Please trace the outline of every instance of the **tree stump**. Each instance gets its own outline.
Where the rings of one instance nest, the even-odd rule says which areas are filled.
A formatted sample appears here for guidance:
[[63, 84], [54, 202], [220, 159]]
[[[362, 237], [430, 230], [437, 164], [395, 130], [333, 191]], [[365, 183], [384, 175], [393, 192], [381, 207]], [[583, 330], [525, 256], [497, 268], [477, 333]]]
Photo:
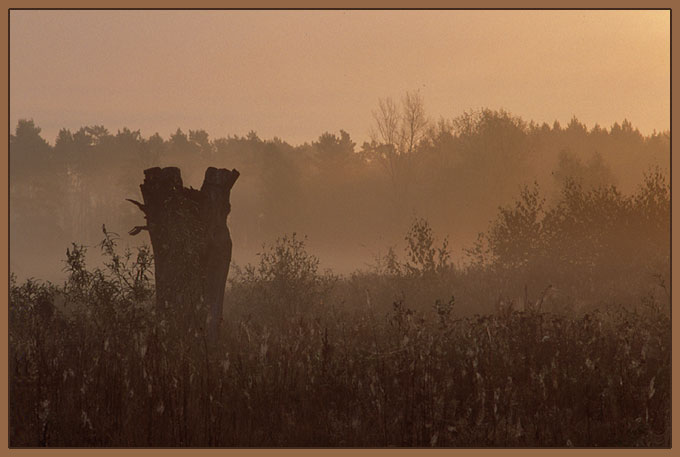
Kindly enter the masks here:
[[230, 191], [239, 176], [239, 171], [209, 167], [206, 171], [203, 184], [200, 190], [184, 187], [179, 168], [173, 167], [160, 168], [156, 167], [144, 170], [145, 180], [140, 186], [144, 204], [129, 199], [143, 211], [147, 222], [146, 226], [136, 227], [129, 232], [134, 236], [142, 230], [148, 230], [154, 255], [156, 294], [156, 303], [159, 310], [166, 313], [171, 313], [190, 330], [206, 329], [212, 337], [216, 337], [222, 317], [222, 311], [226, 281], [231, 260], [232, 243], [226, 221], [230, 208]]

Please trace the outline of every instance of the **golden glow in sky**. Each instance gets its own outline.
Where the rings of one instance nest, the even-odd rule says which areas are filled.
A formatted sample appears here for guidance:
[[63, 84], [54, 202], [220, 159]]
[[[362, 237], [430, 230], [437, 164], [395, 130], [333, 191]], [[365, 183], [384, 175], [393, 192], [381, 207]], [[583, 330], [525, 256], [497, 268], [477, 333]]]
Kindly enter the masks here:
[[43, 130], [43, 136], [52, 144], [60, 128], [77, 129], [85, 125], [102, 124], [113, 132], [125, 126], [149, 136], [156, 132], [166, 138], [177, 129], [206, 129], [213, 138], [256, 131], [262, 139], [276, 136], [294, 145], [313, 140], [326, 131], [347, 130], [358, 143], [367, 139], [378, 97], [400, 98], [406, 90], [420, 90], [429, 116], [451, 118], [467, 110], [481, 108], [504, 109], [529, 121], [567, 123], [574, 115], [591, 128], [596, 122], [605, 127], [627, 118], [644, 133], [670, 129], [670, 11], [12, 11], [10, 15], [10, 122], [14, 126], [19, 118], [32, 118]]

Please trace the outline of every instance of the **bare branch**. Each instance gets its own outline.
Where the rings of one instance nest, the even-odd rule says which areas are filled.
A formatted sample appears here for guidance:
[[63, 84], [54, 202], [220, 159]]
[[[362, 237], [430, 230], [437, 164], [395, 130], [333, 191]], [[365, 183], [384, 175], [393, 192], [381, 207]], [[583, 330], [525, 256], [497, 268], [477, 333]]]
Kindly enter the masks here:
[[135, 200], [131, 199], [125, 199], [128, 201], [134, 204], [139, 207], [140, 210], [146, 213], [146, 209], [145, 205]]
[[130, 234], [128, 235], [134, 236], [138, 234], [143, 230], [147, 230], [148, 232], [148, 227], [146, 226], [136, 226], [128, 232]]

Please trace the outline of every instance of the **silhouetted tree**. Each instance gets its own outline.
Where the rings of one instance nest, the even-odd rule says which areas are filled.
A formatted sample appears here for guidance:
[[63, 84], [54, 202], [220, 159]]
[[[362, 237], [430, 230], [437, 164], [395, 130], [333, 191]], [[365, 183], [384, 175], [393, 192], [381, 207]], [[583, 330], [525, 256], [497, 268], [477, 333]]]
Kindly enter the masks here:
[[169, 312], [189, 331], [199, 331], [207, 326], [212, 337], [216, 336], [221, 320], [226, 280], [231, 259], [232, 243], [226, 221], [231, 208], [229, 198], [231, 189], [239, 176], [239, 171], [208, 167], [201, 189], [184, 188], [179, 168], [168, 167], [146, 169], [144, 182], [140, 187], [145, 204], [130, 200], [144, 212], [148, 224], [133, 228], [129, 234], [134, 235], [148, 229], [154, 254], [157, 305], [163, 311]]
[[373, 112], [375, 124], [371, 134], [372, 139], [371, 146], [374, 155], [385, 167], [393, 186], [398, 193], [398, 198], [402, 196], [409, 181], [407, 177], [410, 160], [420, 142], [424, 139], [428, 129], [429, 122], [425, 114], [423, 98], [418, 92], [407, 92], [404, 97], [399, 107], [391, 98], [379, 99], [378, 110]]

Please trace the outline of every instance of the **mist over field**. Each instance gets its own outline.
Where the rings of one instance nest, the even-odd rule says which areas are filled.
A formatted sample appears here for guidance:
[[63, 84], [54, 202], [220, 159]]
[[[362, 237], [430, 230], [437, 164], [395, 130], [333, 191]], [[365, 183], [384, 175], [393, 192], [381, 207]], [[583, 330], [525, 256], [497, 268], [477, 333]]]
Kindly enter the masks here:
[[9, 438], [11, 447], [671, 447], [671, 336], [669, 11], [12, 11], [10, 15], [9, 274]]
[[[37, 277], [59, 282], [65, 279], [63, 254], [72, 241], [94, 247], [100, 240], [102, 224], [120, 235], [122, 243], [132, 246], [149, 240], [125, 234], [140, 221], [140, 216], [126, 198], [139, 198], [144, 169], [154, 166], [178, 166], [186, 184], [198, 188], [207, 166], [236, 168], [244, 175], [232, 197], [233, 216], [230, 225], [234, 246], [233, 263], [243, 266], [255, 260], [263, 245], [288, 232], [304, 235], [324, 266], [344, 275], [370, 266], [391, 247], [401, 251], [405, 232], [415, 218], [425, 218], [439, 237], [448, 237], [454, 261], [462, 266], [466, 261], [463, 249], [470, 248], [480, 232], [486, 231], [500, 208], [514, 203], [524, 186], [537, 185], [547, 205], [555, 204], [567, 180], [572, 178], [586, 190], [614, 185], [623, 194], [633, 194], [642, 183], [644, 174], [657, 168], [667, 177], [669, 162], [669, 134], [665, 132], [644, 136], [627, 121], [603, 128], [598, 125], [589, 128], [574, 118], [566, 125], [529, 122], [506, 112], [487, 109], [469, 112], [454, 119], [428, 120], [423, 101], [414, 91], [409, 100], [423, 110], [410, 146], [377, 131], [375, 139], [358, 146], [347, 131], [326, 132], [301, 145], [293, 146], [281, 139], [261, 139], [254, 130], [247, 135], [211, 138], [204, 130], [178, 130], [164, 138], [157, 134], [145, 138], [136, 130], [108, 131], [105, 126], [86, 126], [74, 131], [63, 129], [49, 145], [32, 120], [21, 120], [11, 138], [10, 265], [19, 278]], [[402, 116], [402, 100], [390, 101], [396, 114]]]

